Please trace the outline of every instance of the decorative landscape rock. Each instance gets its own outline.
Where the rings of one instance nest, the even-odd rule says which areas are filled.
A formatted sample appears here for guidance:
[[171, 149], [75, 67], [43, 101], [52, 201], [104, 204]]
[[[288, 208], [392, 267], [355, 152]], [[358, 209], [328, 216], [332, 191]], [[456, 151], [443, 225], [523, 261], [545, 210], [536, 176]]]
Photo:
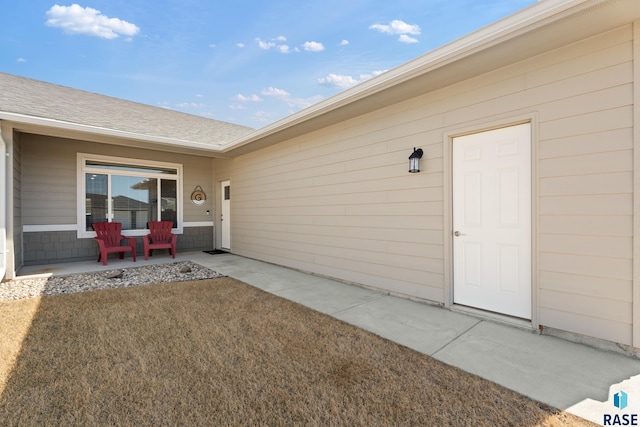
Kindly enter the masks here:
[[111, 272], [106, 274], [106, 278], [109, 279], [123, 278], [124, 270], [120, 270], [122, 271]]
[[122, 288], [133, 286], [207, 279], [222, 277], [225, 276], [198, 264], [187, 261], [166, 264], [129, 268], [115, 271], [77, 274], [67, 276], [37, 277], [26, 279], [16, 280], [0, 283], [0, 301], [6, 301], [37, 297], [44, 295], [52, 295], [103, 289]]

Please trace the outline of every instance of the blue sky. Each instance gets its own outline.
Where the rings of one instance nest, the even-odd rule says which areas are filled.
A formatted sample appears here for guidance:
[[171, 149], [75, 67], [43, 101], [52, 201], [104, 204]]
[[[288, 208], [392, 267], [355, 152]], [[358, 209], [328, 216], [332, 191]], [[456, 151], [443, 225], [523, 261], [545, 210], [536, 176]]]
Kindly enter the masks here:
[[322, 1], [256, 0], [80, 0], [77, 4], [42, 0], [11, 1], [11, 6], [5, 6], [0, 34], [0, 71], [156, 106], [259, 128], [338, 93], [349, 87], [408, 61], [537, 2], [530, 0], [329, 0]]

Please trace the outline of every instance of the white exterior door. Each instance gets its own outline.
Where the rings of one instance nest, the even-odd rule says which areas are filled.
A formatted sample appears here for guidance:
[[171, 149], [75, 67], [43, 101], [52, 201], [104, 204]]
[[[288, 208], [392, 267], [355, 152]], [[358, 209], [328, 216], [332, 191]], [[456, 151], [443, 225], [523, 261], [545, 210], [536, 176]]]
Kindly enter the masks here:
[[230, 181], [222, 181], [221, 184], [221, 249], [230, 249], [230, 240], [231, 226], [230, 203], [231, 194], [230, 185]]
[[530, 123], [453, 138], [453, 273], [454, 303], [531, 320], [531, 130]]

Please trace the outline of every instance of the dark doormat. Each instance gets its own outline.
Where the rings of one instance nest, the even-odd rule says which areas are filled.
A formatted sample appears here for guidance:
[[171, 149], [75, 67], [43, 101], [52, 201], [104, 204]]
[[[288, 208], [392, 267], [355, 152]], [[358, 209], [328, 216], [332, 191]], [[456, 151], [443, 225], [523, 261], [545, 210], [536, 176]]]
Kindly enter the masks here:
[[213, 249], [215, 250], [203, 251], [204, 252], [211, 255], [222, 254], [228, 254], [229, 252], [223, 250], [217, 249]]

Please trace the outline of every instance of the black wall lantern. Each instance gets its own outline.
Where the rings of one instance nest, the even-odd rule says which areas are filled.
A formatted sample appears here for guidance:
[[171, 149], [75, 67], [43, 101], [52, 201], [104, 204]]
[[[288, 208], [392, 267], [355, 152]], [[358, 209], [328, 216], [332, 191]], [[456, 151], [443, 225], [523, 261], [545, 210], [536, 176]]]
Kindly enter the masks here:
[[420, 172], [419, 164], [421, 159], [423, 155], [423, 150], [421, 149], [416, 149], [414, 146], [414, 150], [413, 152], [409, 157], [410, 165], [409, 172], [411, 173], [415, 173]]

